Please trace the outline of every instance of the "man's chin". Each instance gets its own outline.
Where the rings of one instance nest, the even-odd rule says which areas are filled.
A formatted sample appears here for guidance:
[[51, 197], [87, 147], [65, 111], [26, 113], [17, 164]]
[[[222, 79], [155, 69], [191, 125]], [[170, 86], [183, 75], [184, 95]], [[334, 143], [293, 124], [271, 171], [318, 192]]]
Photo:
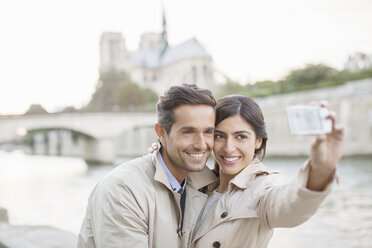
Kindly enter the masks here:
[[191, 164], [193, 165], [189, 164], [187, 167], [187, 170], [190, 172], [198, 172], [202, 171], [205, 167], [206, 166], [206, 162], [202, 164]]

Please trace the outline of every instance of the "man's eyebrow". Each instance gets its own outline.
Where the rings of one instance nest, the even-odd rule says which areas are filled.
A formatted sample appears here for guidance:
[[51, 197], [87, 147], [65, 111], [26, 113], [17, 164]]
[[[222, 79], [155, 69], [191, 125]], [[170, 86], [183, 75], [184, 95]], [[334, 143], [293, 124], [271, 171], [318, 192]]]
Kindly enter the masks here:
[[[192, 130], [196, 130], [196, 128], [191, 126], [186, 126], [182, 127], [178, 130], [182, 130], [180, 131], [185, 130], [190, 130], [188, 131]], [[204, 130], [206, 131], [213, 131], [216, 129], [213, 127], [209, 127]]]
[[206, 131], [214, 131], [216, 129], [213, 127], [210, 127], [206, 128]]
[[191, 126], [183, 126], [185, 127], [181, 127], [180, 130], [194, 130], [197, 129]]

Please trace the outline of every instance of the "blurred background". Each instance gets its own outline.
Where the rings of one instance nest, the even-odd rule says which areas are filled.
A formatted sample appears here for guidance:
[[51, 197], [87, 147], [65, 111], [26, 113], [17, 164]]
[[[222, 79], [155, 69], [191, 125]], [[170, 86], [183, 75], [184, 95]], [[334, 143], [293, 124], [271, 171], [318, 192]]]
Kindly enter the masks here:
[[0, 247], [44, 247], [39, 241], [54, 237], [54, 247], [74, 247], [90, 193], [97, 182], [109, 171], [121, 162], [143, 154], [156, 139], [153, 126], [156, 121], [155, 106], [159, 96], [172, 85], [183, 83], [193, 83], [212, 90], [217, 99], [228, 94], [240, 94], [252, 97], [258, 102], [264, 112], [269, 139], [265, 163], [270, 170], [281, 170], [284, 184], [294, 177], [308, 154], [312, 138], [289, 135], [285, 106], [326, 100], [345, 128], [345, 154], [338, 171], [340, 182], [315, 215], [306, 223], [297, 228], [276, 230], [269, 247], [372, 247], [372, 182], [372, 2], [368, 0], [337, 0], [309, 1], [302, 0], [226, 1], [175, 1], [166, 0], [160, 1], [140, 0], [136, 1], [102, 0], [90, 1], [0, 0], [0, 224]]

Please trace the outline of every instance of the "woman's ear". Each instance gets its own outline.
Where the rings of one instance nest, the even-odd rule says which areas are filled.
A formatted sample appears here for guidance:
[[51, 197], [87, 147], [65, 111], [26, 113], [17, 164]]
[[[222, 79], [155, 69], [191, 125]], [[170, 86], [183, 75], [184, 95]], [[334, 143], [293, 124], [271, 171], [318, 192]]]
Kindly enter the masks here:
[[166, 133], [166, 131], [160, 123], [156, 123], [155, 126], [155, 132], [157, 133], [159, 142], [163, 145], [166, 143], [166, 137], [165, 139]]
[[263, 139], [262, 138], [258, 138], [257, 140], [256, 138], [255, 148], [256, 150], [260, 148], [262, 144]]

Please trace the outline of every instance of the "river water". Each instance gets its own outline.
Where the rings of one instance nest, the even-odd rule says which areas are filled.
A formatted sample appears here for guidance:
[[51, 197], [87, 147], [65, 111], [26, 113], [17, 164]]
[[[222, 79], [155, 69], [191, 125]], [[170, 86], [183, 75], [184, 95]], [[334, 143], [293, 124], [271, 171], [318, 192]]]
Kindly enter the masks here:
[[[78, 234], [84, 213], [88, 197], [94, 186], [113, 166], [102, 166], [88, 167], [82, 159], [78, 158], [34, 156], [25, 155], [21, 152], [14, 152], [8, 153], [0, 152], [0, 206], [8, 209], [10, 224], [29, 225], [49, 225]], [[344, 159], [338, 168], [339, 184], [335, 186], [332, 192], [314, 216], [307, 222], [295, 228], [276, 229], [269, 248], [290, 248], [301, 247], [306, 248], [329, 247], [372, 247], [372, 159]], [[282, 182], [286, 182], [295, 176], [305, 159], [265, 159], [266, 166], [271, 170], [279, 170], [282, 177]]]

